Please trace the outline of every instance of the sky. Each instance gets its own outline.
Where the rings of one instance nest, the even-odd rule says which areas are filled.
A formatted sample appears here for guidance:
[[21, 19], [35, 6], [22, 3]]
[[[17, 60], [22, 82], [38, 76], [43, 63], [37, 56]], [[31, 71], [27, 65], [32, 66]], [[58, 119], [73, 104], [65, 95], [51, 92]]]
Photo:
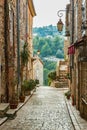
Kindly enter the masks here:
[[[69, 1], [70, 0], [33, 0], [34, 5], [36, 13], [36, 15], [33, 20], [33, 27], [41, 27], [49, 25], [53, 24], [52, 25], [56, 26], [57, 22], [58, 22], [59, 18], [57, 14], [58, 11], [61, 10], [65, 10], [66, 6], [67, 3], [68, 5]], [[65, 22], [65, 11], [61, 12], [63, 13], [62, 21]]]

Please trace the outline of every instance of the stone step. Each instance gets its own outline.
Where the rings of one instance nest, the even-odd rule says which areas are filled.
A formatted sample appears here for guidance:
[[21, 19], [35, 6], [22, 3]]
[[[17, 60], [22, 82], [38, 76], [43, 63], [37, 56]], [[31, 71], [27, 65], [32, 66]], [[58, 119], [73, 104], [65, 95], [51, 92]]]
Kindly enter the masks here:
[[10, 109], [6, 112], [6, 116], [10, 119], [14, 119], [16, 116], [17, 110], [15, 109]]
[[9, 103], [1, 103], [0, 106], [0, 117], [5, 117], [6, 115], [6, 113], [9, 108]]

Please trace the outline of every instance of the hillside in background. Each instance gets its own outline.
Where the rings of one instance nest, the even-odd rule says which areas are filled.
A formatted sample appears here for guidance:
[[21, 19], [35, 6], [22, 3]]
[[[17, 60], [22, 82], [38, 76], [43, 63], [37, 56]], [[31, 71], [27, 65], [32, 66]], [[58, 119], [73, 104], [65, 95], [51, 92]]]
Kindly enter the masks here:
[[61, 35], [60, 34], [57, 30], [56, 26], [48, 25], [50, 26], [41, 27], [37, 28], [33, 28], [33, 41], [34, 55], [38, 54], [37, 53], [37, 50], [40, 50], [40, 55], [39, 55], [42, 60], [44, 64], [44, 84], [47, 85], [48, 83], [48, 74], [50, 71], [54, 71], [56, 67], [56, 63], [59, 59], [63, 59], [64, 57], [64, 37]]
[[43, 37], [52, 36], [59, 35], [61, 35], [59, 34], [64, 35], [64, 28], [62, 33], [61, 31], [61, 33], [57, 31], [57, 27], [52, 25], [48, 25], [50, 26], [37, 27], [33, 28], [33, 34], [38, 36]]

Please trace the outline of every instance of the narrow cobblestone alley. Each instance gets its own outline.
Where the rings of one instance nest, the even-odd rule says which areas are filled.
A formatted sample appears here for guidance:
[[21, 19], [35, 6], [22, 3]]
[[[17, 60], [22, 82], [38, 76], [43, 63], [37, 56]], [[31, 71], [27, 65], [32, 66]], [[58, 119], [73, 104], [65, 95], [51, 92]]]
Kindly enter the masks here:
[[29, 101], [18, 111], [17, 116], [15, 119], [11, 120], [9, 120], [1, 126], [0, 125], [0, 130], [74, 130], [73, 126], [70, 119], [67, 108], [64, 98], [64, 91], [61, 89], [52, 88], [46, 87], [39, 87]]

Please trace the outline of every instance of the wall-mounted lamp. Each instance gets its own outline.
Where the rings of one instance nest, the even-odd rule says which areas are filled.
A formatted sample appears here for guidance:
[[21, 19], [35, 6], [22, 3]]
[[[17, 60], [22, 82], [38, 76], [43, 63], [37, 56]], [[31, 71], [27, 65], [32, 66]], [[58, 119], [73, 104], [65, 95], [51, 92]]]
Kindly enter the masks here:
[[61, 12], [65, 11], [73, 11], [75, 9], [72, 10], [68, 9], [70, 10], [66, 9], [64, 10], [59, 10], [57, 13], [57, 14], [59, 18], [59, 20], [57, 24], [57, 28], [59, 32], [62, 32], [63, 28], [63, 24], [64, 25], [61, 19], [61, 18], [63, 15], [64, 14]]
[[67, 11], [65, 10], [59, 10], [57, 13], [58, 17], [60, 18], [57, 24], [57, 28], [60, 33], [63, 29], [63, 23], [61, 19], [61, 18], [63, 15], [64, 14], [60, 12], [63, 11]]

